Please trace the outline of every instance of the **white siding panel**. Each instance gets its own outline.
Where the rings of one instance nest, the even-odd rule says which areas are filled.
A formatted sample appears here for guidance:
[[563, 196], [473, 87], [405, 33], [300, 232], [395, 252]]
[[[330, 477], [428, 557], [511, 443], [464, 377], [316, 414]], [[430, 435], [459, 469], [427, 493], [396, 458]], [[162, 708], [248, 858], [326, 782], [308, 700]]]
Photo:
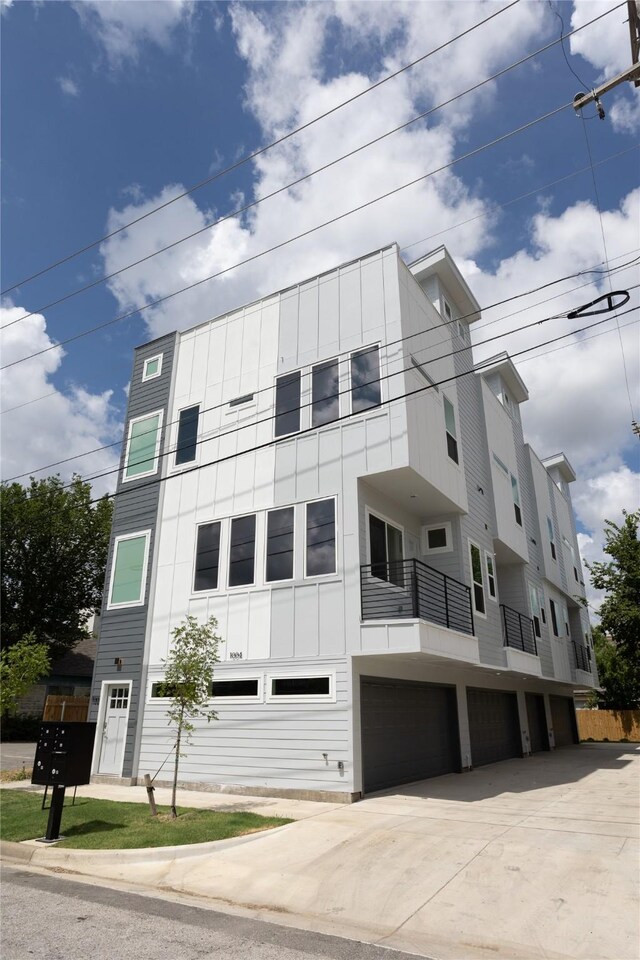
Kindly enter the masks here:
[[317, 656], [319, 652], [318, 637], [318, 588], [316, 582], [295, 587], [294, 600], [295, 614], [294, 655], [301, 658]]

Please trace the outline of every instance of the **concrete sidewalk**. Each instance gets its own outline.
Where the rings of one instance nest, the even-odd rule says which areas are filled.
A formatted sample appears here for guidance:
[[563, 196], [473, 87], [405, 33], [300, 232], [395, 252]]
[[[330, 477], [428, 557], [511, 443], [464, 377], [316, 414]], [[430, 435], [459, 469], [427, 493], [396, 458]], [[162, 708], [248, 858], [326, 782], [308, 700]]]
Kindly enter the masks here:
[[[311, 805], [317, 813], [274, 831], [200, 849], [84, 853], [16, 844], [30, 864], [146, 887], [171, 895], [193, 897], [212, 906], [302, 928], [329, 932], [448, 960], [500, 957], [515, 959], [637, 960], [640, 955], [638, 892], [640, 750], [632, 745], [584, 745], [524, 760], [509, 761], [459, 776], [448, 776], [380, 794], [352, 806]], [[197, 794], [214, 806], [228, 806], [229, 795]], [[251, 809], [266, 798], [233, 798], [236, 808]], [[283, 816], [286, 804], [300, 801], [271, 801]]]

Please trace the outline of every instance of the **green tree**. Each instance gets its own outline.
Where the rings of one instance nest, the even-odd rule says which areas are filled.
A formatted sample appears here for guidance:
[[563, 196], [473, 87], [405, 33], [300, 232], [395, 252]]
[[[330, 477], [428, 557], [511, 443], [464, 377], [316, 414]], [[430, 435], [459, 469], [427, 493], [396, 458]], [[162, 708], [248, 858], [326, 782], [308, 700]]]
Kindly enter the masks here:
[[638, 538], [638, 525], [640, 521], [640, 511], [629, 513], [623, 510], [624, 522], [619, 526], [610, 520], [605, 521], [605, 536], [604, 553], [611, 557], [610, 561], [596, 562], [588, 565], [594, 589], [607, 591], [599, 612], [602, 630], [611, 637], [618, 652], [626, 658], [628, 662], [640, 667], [640, 542]]
[[0, 507], [2, 514], [0, 545], [2, 556], [1, 599], [3, 616], [0, 635], [2, 649], [15, 645], [27, 634], [33, 634], [36, 640], [48, 644], [52, 660], [57, 658], [88, 635], [86, 624], [91, 613], [100, 609], [112, 516], [112, 503], [106, 496], [92, 504], [91, 486], [76, 476], [66, 489], [58, 475], [38, 480], [32, 478], [28, 488], [16, 483], [0, 486]]
[[640, 669], [635, 661], [629, 659], [610, 636], [606, 635], [601, 627], [594, 627], [593, 632], [593, 641], [599, 681], [602, 691], [598, 692], [594, 691], [592, 705], [614, 710], [636, 709], [640, 703]]
[[15, 712], [19, 700], [36, 681], [49, 672], [50, 662], [47, 643], [38, 643], [34, 634], [30, 633], [0, 653], [0, 715], [4, 717], [8, 714]]
[[171, 704], [167, 712], [169, 724], [176, 727], [175, 757], [171, 805], [172, 818], [176, 818], [176, 793], [182, 742], [189, 743], [195, 727], [191, 721], [200, 717], [210, 721], [217, 718], [217, 713], [208, 705], [215, 664], [219, 662], [218, 648], [221, 640], [216, 634], [217, 620], [211, 616], [205, 624], [200, 624], [195, 617], [188, 615], [181, 624], [172, 631], [173, 643], [168, 659], [163, 661], [165, 668], [165, 678], [159, 692], [171, 698]]

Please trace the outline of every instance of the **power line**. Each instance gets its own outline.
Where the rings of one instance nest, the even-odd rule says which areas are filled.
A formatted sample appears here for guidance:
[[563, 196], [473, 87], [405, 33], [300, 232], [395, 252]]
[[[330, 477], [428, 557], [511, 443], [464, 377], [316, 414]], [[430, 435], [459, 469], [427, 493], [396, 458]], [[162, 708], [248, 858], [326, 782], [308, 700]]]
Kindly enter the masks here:
[[[29, 282], [56, 267], [99, 245], [105, 241], [212, 182], [237, 169], [271, 149], [281, 144], [301, 132], [398, 76], [476, 30], [517, 4], [520, 0], [514, 0], [510, 3], [443, 43], [349, 98], [271, 142], [244, 156], [227, 167], [200, 181], [168, 200], [142, 215], [52, 263], [46, 267], [5, 289], [1, 296], [21, 285]], [[613, 11], [606, 11], [604, 16]]]
[[208, 231], [289, 190], [378, 143], [398, 132], [450, 105], [469, 94], [492, 82], [558, 44], [561, 40], [552, 41], [472, 86], [365, 143], [263, 196], [255, 199], [212, 221], [200, 228], [151, 252], [144, 256], [67, 293], [52, 301], [43, 304], [5, 324], [5, 329], [34, 315], [61, 304], [110, 280], [135, 267], [140, 265], [173, 248]]
[[[541, 354], [525, 358], [519, 361], [520, 364], [532, 361], [537, 359], [540, 357], [572, 347], [576, 346], [580, 346], [581, 343], [616, 332], [615, 327], [614, 329], [603, 331], [588, 337], [584, 337], [578, 344], [571, 343], [562, 345], [551, 350], [543, 351]], [[640, 323], [640, 319], [637, 319], [624, 324], [619, 325], [621, 329], [636, 325]]]

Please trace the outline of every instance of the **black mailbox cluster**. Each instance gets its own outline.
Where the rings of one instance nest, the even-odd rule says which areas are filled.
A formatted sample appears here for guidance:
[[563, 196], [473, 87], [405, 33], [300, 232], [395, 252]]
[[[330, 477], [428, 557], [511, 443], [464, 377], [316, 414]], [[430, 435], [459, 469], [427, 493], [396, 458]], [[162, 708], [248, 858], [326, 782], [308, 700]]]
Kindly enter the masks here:
[[96, 722], [43, 722], [41, 726], [36, 750], [32, 778], [32, 784], [51, 786], [74, 786], [90, 783], [91, 764], [96, 727]]

